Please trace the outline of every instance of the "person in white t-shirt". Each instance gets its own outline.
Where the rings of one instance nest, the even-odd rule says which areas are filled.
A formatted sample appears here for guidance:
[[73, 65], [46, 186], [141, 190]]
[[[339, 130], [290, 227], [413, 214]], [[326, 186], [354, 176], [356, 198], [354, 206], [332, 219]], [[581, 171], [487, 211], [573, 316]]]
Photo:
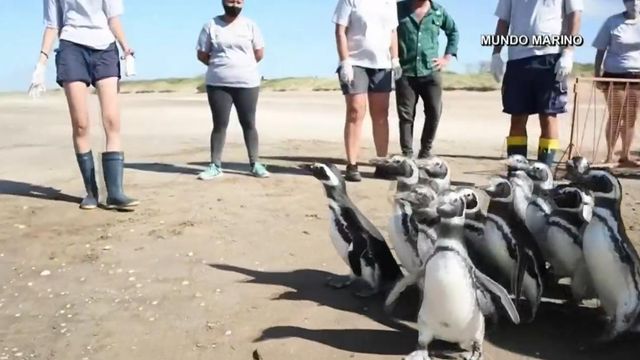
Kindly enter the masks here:
[[[394, 81], [401, 76], [396, 29], [398, 25], [396, 0], [338, 0], [333, 19], [335, 26], [335, 34], [340, 64], [337, 71], [342, 91], [346, 100], [346, 120], [344, 136], [347, 159], [345, 181], [361, 181], [361, 176], [358, 170], [357, 163], [360, 146], [362, 128], [368, 99], [370, 115], [372, 119], [373, 134], [377, 156], [384, 157], [388, 154], [389, 134], [388, 116], [390, 94], [393, 90]], [[380, 168], [376, 168], [375, 177], [387, 177]]]
[[[597, 50], [595, 58], [595, 77], [630, 79], [640, 79], [640, 0], [624, 0], [625, 11], [614, 15], [608, 18], [601, 27], [592, 44]], [[606, 129], [606, 137], [608, 145], [606, 162], [613, 162], [613, 152], [619, 136], [622, 135], [622, 151], [619, 160], [620, 165], [624, 167], [640, 167], [640, 162], [630, 159], [630, 151], [634, 136], [635, 123], [639, 109], [640, 93], [640, 84], [636, 83], [615, 82], [611, 88], [607, 83], [598, 86], [604, 91], [609, 111], [609, 117]]]
[[[541, 134], [538, 144], [538, 160], [552, 166], [556, 152], [559, 148], [559, 130], [556, 116], [567, 111], [568, 88], [566, 82], [567, 76], [572, 72], [574, 47], [563, 48], [556, 46], [511, 46], [508, 50], [508, 59], [505, 70], [500, 54], [502, 46], [494, 46], [491, 64], [491, 71], [497, 81], [502, 81], [502, 96], [503, 112], [511, 115], [510, 131], [507, 140], [507, 155], [519, 154], [526, 157], [528, 152], [527, 123], [530, 115], [537, 114], [540, 122]], [[498, 18], [495, 35], [503, 36], [508, 34], [528, 37], [558, 35], [564, 34], [577, 35], [580, 29], [581, 15], [584, 6], [582, 0], [499, 0], [495, 13]]]
[[134, 52], [127, 40], [120, 17], [124, 12], [123, 0], [42, 0], [45, 28], [43, 34], [39, 59], [32, 77], [29, 93], [35, 98], [45, 91], [45, 69], [54, 41], [59, 38], [58, 47], [55, 51], [56, 83], [64, 89], [71, 121], [73, 143], [77, 161], [87, 193], [80, 202], [80, 209], [95, 209], [99, 206], [98, 191], [90, 132], [90, 120], [87, 99], [88, 94], [87, 87], [92, 86], [96, 89], [100, 105], [103, 128], [106, 136], [106, 150], [101, 154], [103, 173], [107, 191], [105, 203], [107, 209], [131, 210], [141, 202], [127, 196], [123, 190], [124, 153], [122, 149], [120, 130], [121, 124], [118, 101], [118, 92], [121, 73], [119, 43], [123, 55], [132, 57]]
[[197, 59], [207, 67], [206, 80], [206, 89], [213, 122], [213, 128], [210, 137], [211, 160], [209, 166], [197, 176], [202, 180], [209, 180], [223, 176], [221, 161], [232, 107], [234, 105], [242, 129], [249, 160], [249, 169], [251, 174], [259, 178], [265, 178], [271, 176], [265, 166], [258, 161], [259, 139], [256, 123], [256, 113], [261, 81], [258, 64], [264, 57], [264, 40], [258, 26], [250, 19], [241, 15], [245, 0], [222, 0], [224, 14], [215, 17], [204, 25], [199, 35], [197, 45]]

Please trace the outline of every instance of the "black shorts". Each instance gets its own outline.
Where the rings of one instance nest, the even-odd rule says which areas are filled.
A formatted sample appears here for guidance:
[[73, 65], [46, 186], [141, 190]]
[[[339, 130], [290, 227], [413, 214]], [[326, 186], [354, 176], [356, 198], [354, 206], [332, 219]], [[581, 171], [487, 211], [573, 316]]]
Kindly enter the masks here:
[[[390, 69], [378, 69], [366, 68], [358, 66], [353, 66], [354, 76], [353, 80], [349, 85], [340, 81], [341, 90], [344, 95], [364, 94], [369, 92], [376, 93], [389, 93], [393, 91], [394, 86], [392, 70]], [[337, 72], [339, 72], [340, 68], [339, 66]]]
[[[625, 90], [627, 87], [634, 90], [640, 90], [640, 82], [598, 82], [598, 88], [602, 90], [608, 90], [610, 85], [613, 85], [613, 89], [618, 90]], [[605, 78], [626, 79], [632, 79], [636, 80], [640, 79], [640, 73], [634, 72], [618, 73], [614, 73], [605, 71], [601, 77]]]
[[546, 55], [540, 55], [508, 61], [502, 85], [502, 96], [503, 112], [513, 115], [547, 114], [552, 115], [567, 112], [568, 90], [566, 79], [561, 81], [556, 80], [555, 66], [561, 55], [556, 53]]
[[62, 87], [66, 83], [79, 81], [85, 83], [87, 86], [96, 84], [100, 80], [113, 77], [120, 79], [121, 75], [119, 52], [115, 42], [110, 45], [105, 50], [97, 50], [72, 42], [65, 40], [60, 40], [55, 59], [57, 75], [56, 82]]

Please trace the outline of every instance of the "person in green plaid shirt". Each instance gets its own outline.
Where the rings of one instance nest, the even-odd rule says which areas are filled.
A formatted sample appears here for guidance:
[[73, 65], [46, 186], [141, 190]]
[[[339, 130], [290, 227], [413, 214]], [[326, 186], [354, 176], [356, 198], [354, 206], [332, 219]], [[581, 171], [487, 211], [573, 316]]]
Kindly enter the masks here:
[[[399, 57], [403, 75], [396, 81], [396, 103], [399, 120], [400, 144], [403, 155], [413, 157], [413, 127], [415, 119], [417, 102], [420, 97], [424, 103], [425, 121], [421, 138], [421, 148], [418, 154], [418, 158], [427, 158], [431, 156], [432, 144], [435, 137], [442, 112], [442, 78], [441, 71], [445, 69], [452, 57], [457, 57], [457, 50], [459, 38], [458, 29], [453, 19], [446, 11], [443, 6], [434, 1], [424, 0], [404, 0], [397, 3], [399, 25], [398, 29]], [[443, 57], [439, 56], [439, 44], [438, 37], [441, 31], [445, 32], [447, 39], [447, 44]]]

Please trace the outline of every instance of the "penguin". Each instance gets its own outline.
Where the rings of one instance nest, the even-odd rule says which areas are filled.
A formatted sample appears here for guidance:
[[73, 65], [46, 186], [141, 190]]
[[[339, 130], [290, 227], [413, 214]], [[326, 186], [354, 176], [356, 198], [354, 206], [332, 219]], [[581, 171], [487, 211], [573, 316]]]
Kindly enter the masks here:
[[591, 167], [586, 158], [577, 156], [567, 162], [567, 179], [588, 188], [593, 194], [594, 206], [592, 219], [585, 227], [582, 238], [582, 249], [595, 291], [609, 319], [606, 329], [598, 339], [598, 342], [609, 342], [622, 333], [633, 329], [639, 321], [640, 305], [640, 259], [626, 233], [623, 219], [621, 215], [622, 187], [619, 181], [608, 169]]
[[308, 167], [314, 177], [322, 183], [329, 203], [330, 219], [330, 237], [338, 253], [351, 270], [348, 281], [331, 281], [327, 284], [335, 288], [342, 288], [348, 286], [357, 278], [361, 278], [369, 285], [370, 289], [365, 289], [354, 293], [360, 297], [370, 297], [385, 289], [389, 288], [403, 276], [401, 270], [379, 230], [365, 217], [347, 195], [346, 184], [337, 167], [332, 164], [313, 163]]
[[396, 253], [408, 274], [394, 286], [387, 296], [385, 303], [385, 312], [391, 313], [394, 305], [400, 295], [409, 285], [417, 284], [420, 288], [421, 284], [418, 280], [421, 274], [425, 260], [432, 251], [436, 240], [435, 227], [440, 219], [431, 207], [438, 196], [430, 185], [417, 185], [411, 192], [400, 194], [401, 200], [397, 200], [405, 208], [404, 215], [395, 217], [398, 221], [395, 226], [405, 229], [404, 233], [409, 235], [399, 240], [396, 249]]
[[471, 353], [469, 359], [482, 359], [483, 346], [485, 327], [483, 311], [492, 311], [495, 307], [488, 294], [494, 296], [505, 309], [515, 325], [521, 321], [515, 306], [504, 288], [475, 268], [467, 253], [464, 243], [465, 201], [461, 195], [451, 190], [445, 190], [438, 197], [436, 211], [440, 219], [438, 226], [438, 238], [434, 250], [426, 261], [423, 277], [423, 293], [417, 323], [419, 333], [417, 349], [405, 358], [410, 360], [429, 359], [428, 346], [435, 339], [456, 343]]
[[369, 161], [371, 165], [384, 169], [385, 173], [396, 177], [397, 183], [397, 187], [396, 189], [397, 193], [408, 192], [419, 182], [420, 171], [415, 161], [408, 157], [400, 155], [396, 155], [386, 158], [376, 158]]
[[586, 226], [591, 220], [593, 214], [594, 202], [593, 196], [589, 190], [572, 184], [564, 184], [555, 187], [549, 192], [553, 208], [548, 218], [544, 232], [545, 243], [541, 245], [541, 250], [553, 269], [555, 275], [559, 278], [567, 277], [571, 279], [571, 287], [574, 305], [577, 305], [582, 300], [589, 299], [595, 296], [590, 276], [582, 250], [582, 234]]
[[420, 184], [426, 184], [433, 187], [436, 193], [440, 193], [450, 188], [451, 186], [451, 176], [449, 167], [445, 160], [437, 156], [433, 156], [428, 158], [415, 160], [417, 165], [421, 172], [420, 175]]
[[484, 228], [484, 238], [469, 239], [475, 241], [472, 246], [484, 263], [493, 265], [500, 275], [500, 283], [510, 283], [510, 289], [516, 300], [516, 304], [519, 304], [521, 291], [530, 304], [530, 315], [523, 322], [530, 322], [534, 319], [541, 300], [544, 284], [544, 275], [542, 268], [544, 261], [535, 244], [530, 232], [514, 212], [514, 194], [512, 184], [509, 179], [496, 176], [490, 179], [490, 183], [484, 190], [490, 198]]

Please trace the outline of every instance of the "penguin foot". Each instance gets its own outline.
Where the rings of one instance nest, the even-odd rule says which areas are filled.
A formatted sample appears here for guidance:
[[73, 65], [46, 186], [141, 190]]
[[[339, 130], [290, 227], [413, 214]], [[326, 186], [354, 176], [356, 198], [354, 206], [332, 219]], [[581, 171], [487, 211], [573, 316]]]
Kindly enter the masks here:
[[334, 289], [341, 289], [345, 288], [349, 286], [353, 283], [354, 279], [352, 277], [349, 277], [345, 278], [333, 278], [329, 279], [326, 283], [326, 285]]
[[430, 358], [427, 350], [416, 350], [404, 358], [403, 360], [430, 360]]
[[482, 360], [483, 356], [480, 344], [476, 342], [474, 342], [472, 346], [472, 350], [464, 355], [463, 358], [466, 360]]

